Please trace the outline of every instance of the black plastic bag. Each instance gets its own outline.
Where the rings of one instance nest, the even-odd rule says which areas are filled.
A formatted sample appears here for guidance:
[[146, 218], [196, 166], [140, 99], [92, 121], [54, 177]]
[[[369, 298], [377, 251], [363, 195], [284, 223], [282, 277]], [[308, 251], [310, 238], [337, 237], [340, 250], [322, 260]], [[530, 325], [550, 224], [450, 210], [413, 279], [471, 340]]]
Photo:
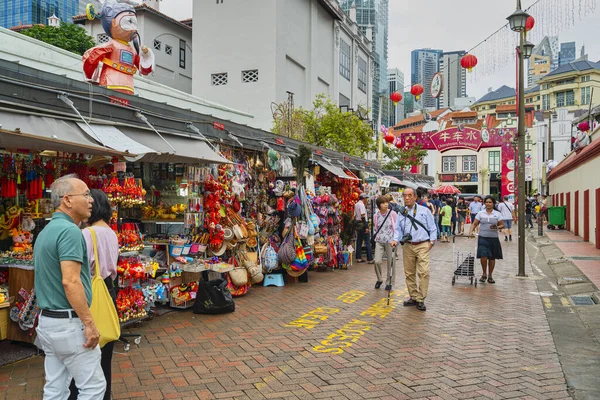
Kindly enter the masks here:
[[194, 314], [219, 314], [233, 312], [235, 311], [235, 305], [231, 293], [227, 287], [227, 280], [219, 279], [207, 282], [201, 281], [199, 282], [198, 290], [193, 310]]

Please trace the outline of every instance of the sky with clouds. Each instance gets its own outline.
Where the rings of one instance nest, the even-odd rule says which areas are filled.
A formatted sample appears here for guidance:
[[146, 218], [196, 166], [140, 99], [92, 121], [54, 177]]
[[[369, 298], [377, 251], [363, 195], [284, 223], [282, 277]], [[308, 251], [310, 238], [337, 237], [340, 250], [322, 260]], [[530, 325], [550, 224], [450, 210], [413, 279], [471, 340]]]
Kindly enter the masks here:
[[[506, 17], [513, 13], [516, 7], [516, 0], [389, 0], [389, 23], [388, 68], [399, 68], [405, 75], [405, 82], [410, 84], [410, 54], [413, 49], [422, 48], [433, 48], [447, 51], [468, 50], [484, 39], [506, 23]], [[594, 15], [589, 16], [572, 28], [561, 33], [559, 37], [560, 42], [576, 41], [578, 51], [583, 44], [591, 61], [600, 61], [600, 42], [597, 37], [600, 26], [600, 6]], [[498, 71], [492, 76], [480, 77], [474, 83], [468, 78], [467, 95], [478, 98], [485, 94], [489, 87], [496, 88], [504, 84], [515, 87], [515, 68], [512, 63], [505, 68]], [[160, 7], [161, 11], [177, 19], [191, 18], [192, 10], [192, 0], [162, 0]], [[522, 0], [523, 9], [531, 6], [536, 0]]]

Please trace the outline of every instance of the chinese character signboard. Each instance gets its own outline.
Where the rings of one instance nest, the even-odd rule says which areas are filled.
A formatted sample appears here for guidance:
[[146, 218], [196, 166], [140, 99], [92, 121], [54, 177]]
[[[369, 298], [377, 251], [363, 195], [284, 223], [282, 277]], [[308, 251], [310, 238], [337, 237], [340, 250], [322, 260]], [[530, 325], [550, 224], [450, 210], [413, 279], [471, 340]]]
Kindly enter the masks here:
[[454, 149], [459, 149], [463, 148], [478, 151], [482, 144], [481, 134], [480, 131], [470, 128], [463, 128], [462, 130], [458, 128], [451, 128], [432, 134], [429, 138], [438, 151], [443, 152]]
[[478, 183], [478, 176], [475, 172], [473, 173], [457, 173], [443, 174], [439, 174], [439, 180], [442, 182], [456, 182], [461, 183], [459, 182], [470, 183]]

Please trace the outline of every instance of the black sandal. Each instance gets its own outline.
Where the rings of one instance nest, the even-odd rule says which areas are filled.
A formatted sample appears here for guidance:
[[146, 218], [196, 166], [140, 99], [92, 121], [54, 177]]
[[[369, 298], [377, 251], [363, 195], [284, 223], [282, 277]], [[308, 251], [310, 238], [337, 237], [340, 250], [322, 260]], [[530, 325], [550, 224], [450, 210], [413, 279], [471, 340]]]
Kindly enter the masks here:
[[480, 282], [485, 283], [487, 279], [487, 278], [486, 276], [482, 276], [479, 280]]
[[494, 284], [495, 284], [495, 280], [491, 277], [489, 277], [487, 281], [489, 282], [487, 283]]

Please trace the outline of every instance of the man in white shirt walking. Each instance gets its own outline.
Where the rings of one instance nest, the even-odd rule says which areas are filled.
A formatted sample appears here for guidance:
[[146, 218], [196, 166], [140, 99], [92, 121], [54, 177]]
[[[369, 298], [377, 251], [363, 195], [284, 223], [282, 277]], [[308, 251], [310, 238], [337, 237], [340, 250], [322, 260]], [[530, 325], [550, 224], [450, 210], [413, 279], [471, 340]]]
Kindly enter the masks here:
[[504, 229], [505, 241], [512, 241], [512, 224], [514, 217], [514, 206], [508, 202], [508, 196], [504, 196], [503, 201], [498, 203], [498, 210], [501, 214], [504, 221]]

